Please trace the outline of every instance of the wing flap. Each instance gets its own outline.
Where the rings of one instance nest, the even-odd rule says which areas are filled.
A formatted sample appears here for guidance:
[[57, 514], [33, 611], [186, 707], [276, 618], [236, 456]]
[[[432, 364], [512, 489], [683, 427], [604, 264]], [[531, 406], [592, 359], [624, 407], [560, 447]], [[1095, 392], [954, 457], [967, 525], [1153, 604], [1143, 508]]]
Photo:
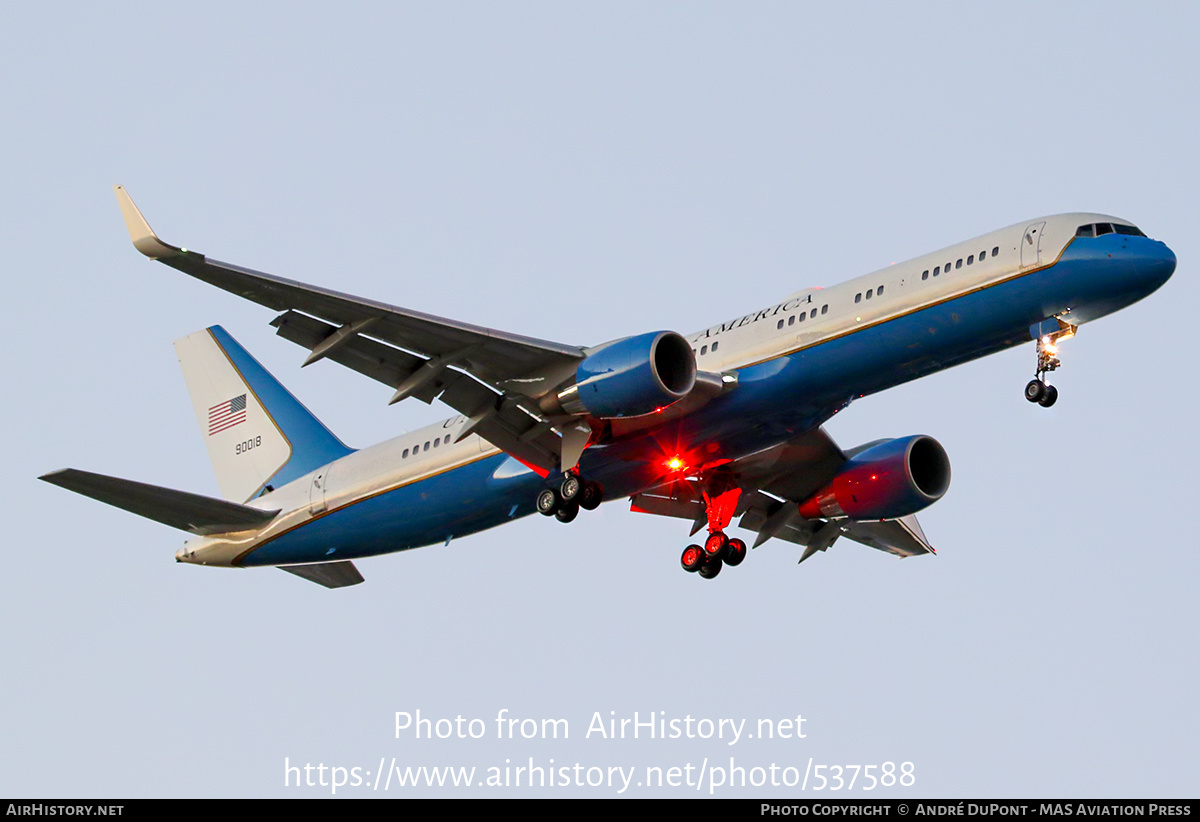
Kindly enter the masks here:
[[258, 528], [273, 520], [280, 510], [266, 510], [186, 492], [74, 469], [63, 469], [39, 477], [44, 481], [161, 523], [202, 536], [241, 531]]
[[926, 554], [936, 553], [927, 540], [915, 516], [911, 515], [900, 519], [874, 522], [870, 521], [851, 522], [844, 532], [847, 538], [873, 548], [893, 554], [902, 558]]
[[705, 518], [705, 508], [703, 503], [695, 500], [646, 494], [636, 494], [631, 499], [631, 511], [685, 519], [694, 521]]
[[[902, 558], [936, 553], [925, 537], [914, 514], [897, 520], [873, 521], [860, 521], [841, 519], [829, 521], [806, 519], [797, 515], [769, 535], [802, 546], [811, 547], [815, 538], [822, 533], [829, 537], [834, 537], [815, 550], [825, 550], [838, 535], [867, 546]], [[763, 506], [752, 512], [748, 511], [739, 523], [739, 527], [761, 533], [771, 518]], [[837, 532], [821, 530], [828, 525], [834, 527]]]
[[[360, 333], [355, 333], [352, 337], [322, 356], [392, 388], [397, 387], [425, 363], [425, 359], [370, 338]], [[277, 330], [277, 335], [312, 351], [318, 350], [320, 346], [339, 332], [340, 327], [289, 309], [270, 322]], [[437, 395], [426, 392], [415, 394], [425, 402], [431, 402]]]

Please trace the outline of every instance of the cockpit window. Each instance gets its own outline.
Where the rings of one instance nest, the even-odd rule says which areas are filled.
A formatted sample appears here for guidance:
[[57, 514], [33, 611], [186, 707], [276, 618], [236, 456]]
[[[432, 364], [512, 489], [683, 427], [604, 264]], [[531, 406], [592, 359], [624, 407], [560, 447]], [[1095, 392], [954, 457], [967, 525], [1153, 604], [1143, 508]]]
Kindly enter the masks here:
[[1141, 230], [1134, 226], [1129, 225], [1106, 223], [1100, 223], [1080, 226], [1077, 230], [1075, 237], [1091, 237], [1100, 236], [1114, 232], [1121, 235], [1145, 237], [1146, 236]]

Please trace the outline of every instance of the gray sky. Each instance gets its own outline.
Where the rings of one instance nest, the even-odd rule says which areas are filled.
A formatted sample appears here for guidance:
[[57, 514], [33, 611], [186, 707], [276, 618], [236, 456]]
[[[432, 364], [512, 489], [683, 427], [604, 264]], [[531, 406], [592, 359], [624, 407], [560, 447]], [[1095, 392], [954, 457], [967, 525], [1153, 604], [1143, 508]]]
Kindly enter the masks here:
[[[1197, 10], [1193, 4], [886, 4], [346, 4], [326, 10], [285, 4], [11, 6], [0, 34], [0, 107], [9, 205], [0, 232], [7, 300], [4, 500], [9, 537], [1, 583], [0, 794], [53, 796], [327, 796], [329, 788], [284, 788], [284, 760], [376, 771], [381, 759], [414, 766], [558, 766], [793, 766], [914, 762], [916, 786], [872, 793], [724, 788], [719, 796], [1194, 796], [1197, 792], [1195, 469], [1195, 325]], [[566, 526], [538, 517], [442, 546], [359, 562], [367, 584], [333, 593], [274, 570], [221, 571], [174, 564], [182, 534], [34, 480], [67, 465], [213, 495], [217, 492], [170, 342], [219, 321], [350, 445], [364, 446], [450, 414], [412, 400], [387, 408], [388, 389], [327, 362], [299, 371], [304, 352], [272, 335], [270, 312], [142, 259], [129, 244], [110, 185], [125, 184], [162, 238], [243, 265], [505, 330], [582, 345], [662, 327], [686, 332], [1026, 218], [1073, 209], [1119, 214], [1173, 247], [1181, 264], [1172, 282], [1144, 302], [1087, 327], [1065, 346], [1059, 404], [1047, 412], [1021, 398], [1035, 362], [1031, 345], [862, 400], [828, 426], [841, 444], [926, 432], [946, 445], [955, 471], [950, 493], [920, 517], [940, 556], [902, 561], [846, 542], [796, 568], [797, 547], [773, 541], [709, 584], [678, 569], [687, 524], [636, 514], [617, 501]], [[747, 719], [806, 717], [801, 740], [607, 740], [584, 737], [593, 714]], [[485, 740], [394, 738], [395, 711], [487, 720]], [[495, 740], [494, 716], [503, 708], [513, 717], [568, 719], [569, 740]], [[534, 789], [535, 796], [614, 795], [607, 787]], [[633, 796], [693, 796], [695, 789], [632, 787]], [[433, 794], [489, 796], [476, 787]]]

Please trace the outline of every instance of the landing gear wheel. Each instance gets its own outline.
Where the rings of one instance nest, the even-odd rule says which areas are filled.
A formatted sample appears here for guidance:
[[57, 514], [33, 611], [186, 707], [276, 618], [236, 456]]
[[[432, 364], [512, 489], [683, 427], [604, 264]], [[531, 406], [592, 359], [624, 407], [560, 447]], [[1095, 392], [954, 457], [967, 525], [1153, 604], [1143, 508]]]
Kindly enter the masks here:
[[561, 522], [568, 523], [574, 520], [578, 515], [580, 508], [579, 504], [573, 500], [562, 503], [564, 504], [555, 512], [554, 516]]
[[699, 569], [699, 575], [706, 579], [711, 579], [719, 574], [723, 564], [721, 560], [714, 558], [703, 564]]
[[1052, 385], [1045, 385], [1042, 395], [1038, 400], [1039, 404], [1044, 407], [1051, 407], [1058, 400], [1058, 392], [1056, 387]]
[[536, 501], [536, 507], [538, 512], [546, 516], [554, 515], [559, 508], [560, 504], [560, 500], [558, 494], [552, 489], [545, 489], [538, 494]]
[[711, 559], [715, 559], [719, 560], [723, 555], [729, 540], [724, 533], [720, 531], [713, 531], [706, 540], [704, 546], [705, 554]]
[[740, 539], [734, 538], [729, 540], [725, 552], [724, 563], [732, 567], [739, 565], [745, 559], [747, 552], [746, 544]]
[[562, 500], [567, 501], [574, 500], [580, 493], [584, 486], [582, 480], [577, 476], [572, 474], [564, 479], [560, 486], [559, 491]]
[[583, 488], [579, 496], [579, 503], [582, 508], [586, 510], [593, 510], [599, 506], [603, 499], [603, 491], [596, 483], [585, 481], [583, 484]]
[[683, 552], [681, 558], [681, 565], [684, 570], [688, 572], [695, 572], [700, 570], [704, 563], [704, 553], [700, 546], [692, 544], [686, 547]]
[[1034, 403], [1040, 402], [1045, 394], [1047, 389], [1046, 384], [1039, 379], [1035, 379], [1026, 384], [1024, 393], [1025, 397], [1029, 402]]

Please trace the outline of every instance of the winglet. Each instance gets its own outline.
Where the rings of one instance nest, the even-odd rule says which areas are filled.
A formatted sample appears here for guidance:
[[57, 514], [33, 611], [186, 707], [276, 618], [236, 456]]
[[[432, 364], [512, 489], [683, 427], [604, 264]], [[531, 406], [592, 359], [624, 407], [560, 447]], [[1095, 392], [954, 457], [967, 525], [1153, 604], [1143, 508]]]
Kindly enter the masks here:
[[175, 256], [184, 253], [182, 249], [166, 244], [159, 239], [123, 187], [115, 184], [114, 188], [123, 217], [135, 248], [144, 255], [152, 259]]

